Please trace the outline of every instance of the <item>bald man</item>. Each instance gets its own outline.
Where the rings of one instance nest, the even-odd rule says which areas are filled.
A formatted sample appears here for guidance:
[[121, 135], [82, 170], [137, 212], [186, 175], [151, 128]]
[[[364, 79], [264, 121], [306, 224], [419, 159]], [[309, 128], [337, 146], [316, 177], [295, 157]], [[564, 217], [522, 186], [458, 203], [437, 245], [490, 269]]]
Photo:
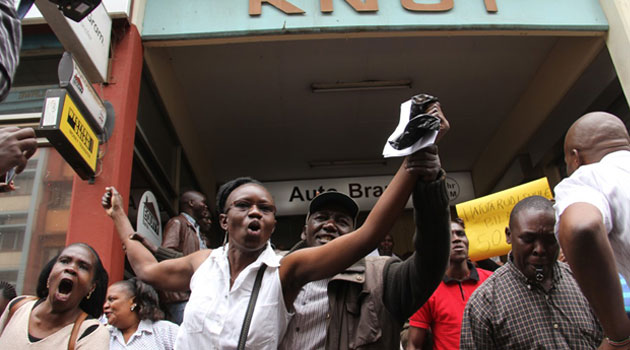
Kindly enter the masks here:
[[[169, 258], [168, 252], [172, 252], [177, 253], [172, 258], [177, 257], [179, 252], [184, 256], [195, 252], [201, 249], [206, 249], [205, 241], [200, 232], [200, 225], [205, 213], [209, 212], [205, 195], [196, 191], [189, 191], [181, 194], [179, 204], [180, 210], [180, 214], [170, 219], [164, 228], [162, 246], [156, 253], [157, 256], [164, 255], [160, 258]], [[183, 312], [186, 304], [189, 298], [189, 292], [160, 292], [160, 300], [167, 306], [170, 316], [169, 320], [180, 325], [183, 320]]]
[[583, 292], [591, 304], [603, 327], [606, 337], [598, 349], [630, 349], [630, 321], [625, 312], [617, 270], [626, 278], [630, 278], [630, 138], [623, 122], [614, 115], [603, 112], [593, 112], [580, 117], [568, 130], [564, 145], [565, 160], [569, 177], [560, 182], [555, 188], [557, 224], [556, 231], [564, 253]]

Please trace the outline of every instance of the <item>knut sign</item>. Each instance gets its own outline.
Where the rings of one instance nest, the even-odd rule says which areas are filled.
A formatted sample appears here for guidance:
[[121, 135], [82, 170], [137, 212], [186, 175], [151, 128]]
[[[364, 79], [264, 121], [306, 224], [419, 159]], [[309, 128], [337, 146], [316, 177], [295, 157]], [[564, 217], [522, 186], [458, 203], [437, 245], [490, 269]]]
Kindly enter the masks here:
[[[273, 6], [287, 14], [302, 14], [306, 12], [288, 0], [249, 0], [249, 15], [254, 16], [261, 15], [262, 9], [262, 4], [265, 3]], [[414, 0], [400, 0], [401, 6], [407, 10], [417, 12], [437, 12], [448, 11], [454, 8], [454, 0], [439, 0], [438, 2], [426, 3], [419, 3]], [[375, 12], [379, 10], [378, 0], [345, 0], [356, 12]], [[319, 0], [320, 6], [321, 13], [329, 13], [333, 12], [333, 0]], [[487, 12], [498, 12], [496, 0], [483, 0]], [[474, 1], [472, 0], [464, 0], [467, 1]]]

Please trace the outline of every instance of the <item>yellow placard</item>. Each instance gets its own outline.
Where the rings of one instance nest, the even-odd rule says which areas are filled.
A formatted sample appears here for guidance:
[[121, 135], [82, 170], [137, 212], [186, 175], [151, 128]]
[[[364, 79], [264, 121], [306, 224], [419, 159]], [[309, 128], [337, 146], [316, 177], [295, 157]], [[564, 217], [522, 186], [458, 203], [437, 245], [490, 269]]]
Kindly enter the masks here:
[[521, 200], [527, 197], [538, 195], [549, 199], [553, 197], [546, 177], [516, 187], [456, 205], [457, 214], [464, 221], [469, 242], [469, 256], [473, 261], [482, 260], [490, 257], [508, 254], [512, 246], [506, 243], [505, 230], [509, 222], [509, 218], [512, 208]]
[[61, 117], [59, 128], [75, 149], [94, 172], [96, 169], [99, 141], [95, 134], [87, 123], [87, 122], [70, 97], [66, 94]]

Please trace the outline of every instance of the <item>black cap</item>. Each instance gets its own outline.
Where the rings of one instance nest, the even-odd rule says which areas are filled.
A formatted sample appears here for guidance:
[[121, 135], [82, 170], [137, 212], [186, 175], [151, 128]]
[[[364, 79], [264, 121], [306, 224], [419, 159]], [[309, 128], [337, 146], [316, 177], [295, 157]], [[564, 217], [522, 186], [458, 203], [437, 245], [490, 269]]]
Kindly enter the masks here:
[[309, 206], [309, 210], [307, 216], [307, 221], [311, 214], [332, 203], [336, 204], [347, 209], [353, 220], [355, 224], [359, 210], [358, 204], [350, 197], [347, 195], [339, 192], [333, 191], [328, 191], [318, 195], [310, 202]]

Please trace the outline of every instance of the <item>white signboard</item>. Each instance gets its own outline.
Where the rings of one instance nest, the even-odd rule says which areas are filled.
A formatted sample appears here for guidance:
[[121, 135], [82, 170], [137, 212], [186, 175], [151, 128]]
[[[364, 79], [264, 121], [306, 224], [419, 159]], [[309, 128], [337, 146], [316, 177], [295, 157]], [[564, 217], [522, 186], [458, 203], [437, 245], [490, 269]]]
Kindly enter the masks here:
[[67, 51], [71, 52], [84, 71], [91, 83], [99, 83], [107, 81], [111, 35], [112, 21], [105, 8], [102, 3], [90, 14], [78, 23], [65, 17], [58, 9], [56, 5], [47, 0], [35, 0], [36, 4], [57, 37]]
[[[102, 0], [102, 2], [105, 6], [109, 15], [113, 18], [129, 18], [131, 13], [132, 0]], [[35, 5], [30, 10], [25, 17], [25, 24], [42, 22], [43, 18], [42, 14]], [[19, 1], [14, 1], [16, 2], [16, 6]]]
[[[265, 187], [269, 190], [273, 197], [277, 208], [277, 215], [305, 215], [308, 210], [308, 205], [316, 194], [328, 191], [335, 191], [347, 194], [357, 202], [361, 211], [371, 210], [391, 180], [393, 176], [374, 176], [372, 177], [348, 178], [272, 182], [264, 183]], [[447, 173], [447, 188], [451, 205], [464, 201], [474, 199], [471, 174], [467, 172], [458, 172], [456, 173]], [[410, 199], [405, 208], [413, 208]]]
[[160, 246], [162, 242], [162, 229], [158, 204], [156, 199], [152, 192], [148, 191], [142, 195], [138, 209], [137, 218], [136, 231], [146, 239], [147, 239], [157, 246]]
[[97, 131], [97, 133], [103, 133], [104, 131], [107, 115], [106, 108], [79, 66], [74, 60], [71, 54], [66, 51], [62, 57], [58, 70], [60, 83], [60, 87], [69, 89], [75, 98], [83, 104], [88, 113], [85, 117], [88, 121]]
[[472, 178], [470, 172], [456, 172], [448, 173], [447, 171], [446, 186], [450, 202], [450, 205], [455, 205], [459, 203], [471, 200], [475, 198], [474, 189]]

